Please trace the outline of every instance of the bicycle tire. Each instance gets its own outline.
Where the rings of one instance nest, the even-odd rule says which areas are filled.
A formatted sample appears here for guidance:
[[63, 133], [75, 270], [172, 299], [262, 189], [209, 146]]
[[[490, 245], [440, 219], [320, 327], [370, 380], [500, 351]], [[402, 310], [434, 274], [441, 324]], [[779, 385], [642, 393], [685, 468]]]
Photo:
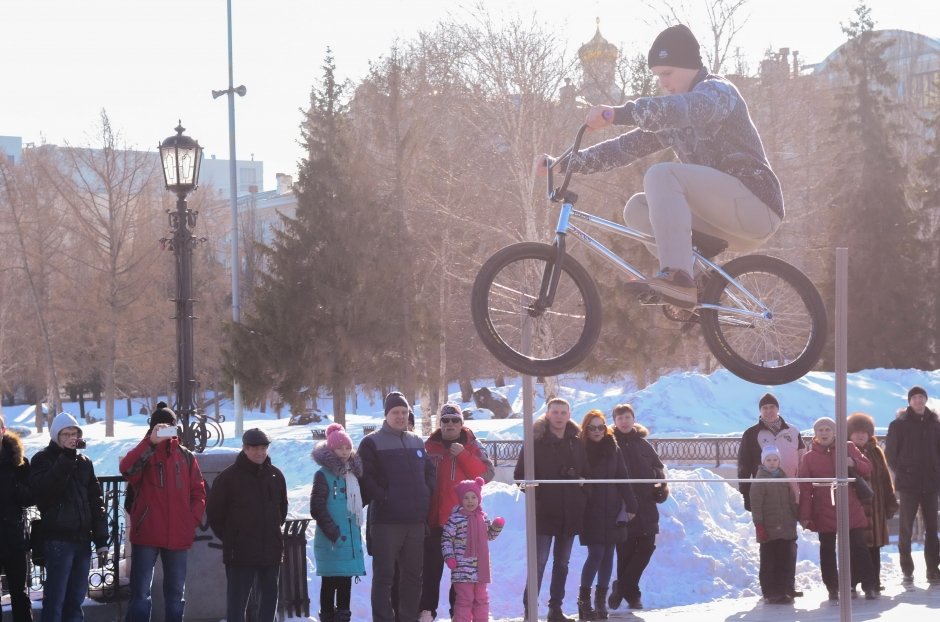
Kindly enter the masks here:
[[[763, 302], [772, 314], [770, 318], [746, 319], [713, 309], [700, 309], [700, 315], [704, 339], [711, 352], [723, 366], [737, 376], [755, 384], [778, 385], [797, 380], [813, 369], [820, 357], [827, 338], [827, 313], [821, 296], [809, 278], [789, 263], [774, 257], [758, 255], [749, 255], [733, 259], [721, 267], [738, 283]], [[729, 307], [742, 307], [757, 310], [731, 283], [715, 273], [705, 286], [701, 302]]]
[[[543, 272], [554, 263], [557, 251], [554, 245], [531, 242], [524, 242], [505, 247], [488, 259], [477, 274], [471, 294], [471, 312], [475, 328], [485, 347], [501, 363], [518, 372], [533, 376], [554, 376], [573, 369], [589, 355], [599, 337], [602, 321], [601, 301], [593, 278], [573, 257], [565, 255], [553, 307], [541, 312], [533, 311], [530, 305], [538, 298]], [[522, 345], [523, 322], [531, 320], [529, 355], [524, 353]]]

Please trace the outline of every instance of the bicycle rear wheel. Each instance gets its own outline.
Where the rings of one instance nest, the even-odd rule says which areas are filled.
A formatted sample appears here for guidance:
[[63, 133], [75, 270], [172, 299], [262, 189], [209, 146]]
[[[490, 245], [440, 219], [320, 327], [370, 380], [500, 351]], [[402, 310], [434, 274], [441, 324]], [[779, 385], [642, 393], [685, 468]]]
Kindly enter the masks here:
[[[538, 309], [537, 305], [546, 271], [555, 268], [556, 248], [552, 245], [527, 242], [509, 246], [497, 252], [483, 265], [474, 282], [471, 299], [471, 309], [474, 325], [484, 345], [499, 361], [517, 372], [535, 376], [554, 376], [572, 369], [588, 356], [599, 336], [602, 321], [601, 302], [595, 283], [586, 270], [571, 256], [566, 255], [562, 263], [554, 301], [548, 309]], [[523, 337], [528, 331], [529, 347], [525, 348]]]
[[[827, 315], [821, 296], [810, 280], [794, 266], [774, 257], [751, 255], [730, 260], [723, 268], [742, 287], [764, 304], [768, 311], [765, 317], [748, 317], [729, 311], [701, 309], [700, 314], [704, 338], [713, 355], [732, 373], [753, 383], [775, 385], [791, 382], [803, 376], [815, 366], [825, 345], [827, 334]], [[702, 302], [732, 309], [760, 312], [760, 308], [736, 286], [719, 275], [711, 275], [702, 296]]]

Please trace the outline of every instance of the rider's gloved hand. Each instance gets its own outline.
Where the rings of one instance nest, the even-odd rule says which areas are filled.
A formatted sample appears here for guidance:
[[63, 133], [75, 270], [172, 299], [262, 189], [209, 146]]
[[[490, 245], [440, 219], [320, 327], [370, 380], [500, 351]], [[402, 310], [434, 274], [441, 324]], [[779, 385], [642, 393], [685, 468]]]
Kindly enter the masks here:
[[590, 108], [585, 119], [585, 123], [590, 130], [598, 130], [608, 127], [613, 124], [614, 116], [614, 111], [613, 107], [605, 105], [597, 105]]
[[548, 163], [553, 161], [553, 159], [550, 155], [546, 154], [540, 154], [536, 156], [534, 164], [535, 171], [538, 176], [543, 176], [547, 175], [548, 167]]

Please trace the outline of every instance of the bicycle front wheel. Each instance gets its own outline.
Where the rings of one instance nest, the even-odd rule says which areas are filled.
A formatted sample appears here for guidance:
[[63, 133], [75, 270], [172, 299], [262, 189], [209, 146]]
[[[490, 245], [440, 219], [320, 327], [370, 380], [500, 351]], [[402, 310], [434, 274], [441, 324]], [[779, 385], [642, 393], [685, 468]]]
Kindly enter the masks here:
[[[553, 245], [527, 242], [511, 245], [497, 252], [483, 265], [474, 282], [471, 299], [471, 309], [474, 325], [485, 347], [502, 363], [518, 372], [534, 376], [554, 376], [572, 369], [586, 358], [598, 339], [602, 322], [601, 301], [594, 281], [585, 269], [571, 256], [566, 255], [561, 266], [555, 266], [557, 251]], [[557, 289], [551, 306], [542, 310], [537, 304], [543, 284], [552, 270], [559, 270]]]
[[[738, 285], [716, 274], [711, 275], [702, 296], [702, 302], [720, 306], [724, 309], [702, 309], [700, 313], [704, 339], [710, 350], [720, 363], [737, 376], [757, 384], [779, 385], [799, 379], [816, 365], [824, 348], [827, 335], [826, 309], [818, 291], [809, 279], [795, 267], [782, 260], [770, 256], [750, 255], [732, 260], [722, 267]], [[750, 296], [764, 304], [765, 311]]]

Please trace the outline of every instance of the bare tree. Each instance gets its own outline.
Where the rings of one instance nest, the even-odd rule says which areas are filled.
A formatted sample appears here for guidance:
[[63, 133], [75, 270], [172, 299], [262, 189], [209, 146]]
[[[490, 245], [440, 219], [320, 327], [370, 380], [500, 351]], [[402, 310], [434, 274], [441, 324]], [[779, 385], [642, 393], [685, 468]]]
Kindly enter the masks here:
[[77, 233], [82, 241], [83, 256], [75, 257], [94, 277], [97, 292], [103, 304], [99, 325], [104, 326], [101, 354], [105, 399], [106, 437], [114, 435], [114, 402], [117, 392], [116, 372], [119, 362], [124, 356], [130, 328], [122, 319], [131, 307], [141, 300], [153, 282], [149, 276], [157, 254], [150, 224], [159, 213], [160, 201], [156, 185], [157, 160], [149, 154], [119, 146], [119, 137], [112, 128], [106, 112], [102, 110], [97, 139], [100, 143], [96, 148], [68, 147], [61, 150], [59, 166], [47, 168], [48, 177], [77, 225]]
[[[36, 348], [36, 372], [41, 375], [50, 417], [61, 409], [60, 392], [52, 325], [50, 321], [51, 310], [50, 293], [53, 289], [50, 282], [56, 273], [52, 260], [57, 259], [63, 236], [62, 220], [63, 212], [57, 205], [54, 197], [43, 182], [41, 171], [51, 155], [50, 147], [26, 150], [22, 163], [14, 168], [4, 159], [0, 157], [0, 204], [4, 245], [12, 266], [23, 274], [35, 321], [35, 334], [40, 346]], [[37, 430], [43, 431], [42, 403], [38, 403], [35, 419]]]

